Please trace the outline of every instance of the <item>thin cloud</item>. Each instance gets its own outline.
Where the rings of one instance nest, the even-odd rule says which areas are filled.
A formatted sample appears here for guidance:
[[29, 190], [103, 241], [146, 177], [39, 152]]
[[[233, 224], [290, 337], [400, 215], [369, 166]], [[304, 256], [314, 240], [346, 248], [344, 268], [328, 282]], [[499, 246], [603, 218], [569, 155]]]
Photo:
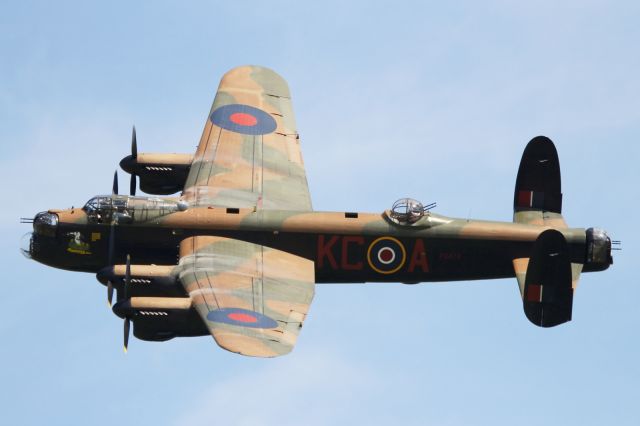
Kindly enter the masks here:
[[364, 401], [373, 397], [377, 393], [383, 378], [364, 363], [346, 359], [345, 355], [322, 350], [309, 350], [305, 352], [299, 351], [282, 359], [266, 360], [263, 367], [213, 384], [198, 397], [173, 424], [178, 425], [201, 425], [222, 424], [247, 425], [318, 425], [335, 424], [336, 420], [348, 417], [350, 412], [358, 411]]

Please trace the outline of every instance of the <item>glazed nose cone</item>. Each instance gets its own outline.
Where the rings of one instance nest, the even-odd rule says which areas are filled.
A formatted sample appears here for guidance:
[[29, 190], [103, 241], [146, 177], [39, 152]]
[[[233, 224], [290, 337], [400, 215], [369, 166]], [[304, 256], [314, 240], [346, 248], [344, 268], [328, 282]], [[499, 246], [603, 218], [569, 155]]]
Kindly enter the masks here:
[[31, 259], [32, 259], [32, 251], [33, 247], [32, 240], [33, 234], [32, 232], [28, 232], [22, 236], [20, 244], [20, 251], [26, 258]]

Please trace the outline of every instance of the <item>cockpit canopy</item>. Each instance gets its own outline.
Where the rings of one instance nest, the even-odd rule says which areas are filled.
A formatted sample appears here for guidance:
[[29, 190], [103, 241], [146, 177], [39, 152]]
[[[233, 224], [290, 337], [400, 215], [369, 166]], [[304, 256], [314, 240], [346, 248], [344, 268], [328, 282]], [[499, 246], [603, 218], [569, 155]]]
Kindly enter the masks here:
[[125, 213], [127, 209], [129, 197], [122, 195], [104, 195], [91, 198], [85, 205], [83, 209], [87, 215], [89, 221], [95, 223], [110, 223], [114, 216], [112, 215], [116, 212]]
[[186, 204], [172, 200], [153, 197], [138, 197], [113, 194], [115, 195], [102, 195], [91, 198], [85, 205], [83, 209], [87, 215], [89, 222], [96, 223], [110, 223], [114, 221], [121, 223], [131, 223], [137, 215], [143, 220], [149, 216], [155, 216], [172, 213], [173, 212], [186, 209]]

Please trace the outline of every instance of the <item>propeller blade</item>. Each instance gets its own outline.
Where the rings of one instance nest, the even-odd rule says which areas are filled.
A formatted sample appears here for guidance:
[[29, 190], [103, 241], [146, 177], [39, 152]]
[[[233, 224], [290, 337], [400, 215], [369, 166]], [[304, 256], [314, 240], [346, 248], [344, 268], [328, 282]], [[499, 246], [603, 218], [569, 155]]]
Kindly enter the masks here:
[[131, 174], [130, 183], [130, 194], [131, 196], [135, 196], [136, 192], [136, 188], [137, 184], [136, 174]]
[[129, 336], [130, 330], [130, 320], [127, 316], [124, 321], [124, 352], [127, 353], [128, 349]]
[[107, 284], [108, 296], [108, 306], [110, 307], [112, 306], [113, 292], [114, 286], [113, 288], [113, 284], [110, 279]]
[[132, 135], [131, 154], [133, 159], [136, 159], [137, 157], [137, 143], [136, 130], [135, 125], [133, 126]]
[[130, 257], [131, 256], [127, 255], [126, 260], [125, 278], [124, 285], [124, 298], [127, 299], [129, 298], [130, 287], [131, 277], [131, 272]]
[[118, 182], [117, 169], [114, 173], [114, 178], [112, 192], [113, 195], [118, 195]]
[[[136, 161], [137, 158], [137, 142], [136, 129], [134, 124], [132, 132], [131, 153], [131, 158]], [[136, 179], [136, 175], [132, 172], [130, 183], [130, 191], [129, 191], [131, 196], [135, 196], [136, 192], [136, 186], [137, 184]]]
[[[126, 261], [125, 275], [124, 288], [124, 297], [126, 300], [129, 296], [130, 285], [131, 279], [131, 269], [130, 256], [131, 255], [127, 254]], [[127, 353], [128, 347], [129, 336], [130, 326], [130, 320], [127, 316], [124, 323], [124, 352]]]
[[[112, 222], [110, 226], [109, 238], [108, 243], [108, 264], [113, 266], [114, 259], [113, 261], [114, 256], [115, 244], [115, 222]], [[110, 279], [107, 286], [108, 296], [108, 306], [110, 307], [112, 306], [113, 292], [113, 284]]]
[[113, 261], [115, 246], [115, 222], [112, 222], [110, 228], [109, 238], [108, 245], [108, 263], [109, 265], [113, 265]]

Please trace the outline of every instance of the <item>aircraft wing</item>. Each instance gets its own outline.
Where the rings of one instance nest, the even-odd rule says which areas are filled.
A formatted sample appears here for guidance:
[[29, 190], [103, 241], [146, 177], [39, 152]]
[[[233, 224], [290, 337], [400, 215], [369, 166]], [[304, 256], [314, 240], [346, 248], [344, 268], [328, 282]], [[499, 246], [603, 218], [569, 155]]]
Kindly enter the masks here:
[[311, 210], [311, 203], [288, 86], [284, 79], [270, 69], [256, 66], [243, 66], [230, 70], [221, 80], [184, 188], [182, 199], [196, 206], [200, 205], [242, 208], [298, 210]]
[[284, 355], [292, 350], [314, 295], [315, 282], [313, 261], [282, 251], [251, 243], [222, 237], [206, 236], [197, 236], [184, 239], [180, 245], [180, 280], [191, 298], [196, 309], [218, 345], [227, 350], [248, 356], [269, 357]]

